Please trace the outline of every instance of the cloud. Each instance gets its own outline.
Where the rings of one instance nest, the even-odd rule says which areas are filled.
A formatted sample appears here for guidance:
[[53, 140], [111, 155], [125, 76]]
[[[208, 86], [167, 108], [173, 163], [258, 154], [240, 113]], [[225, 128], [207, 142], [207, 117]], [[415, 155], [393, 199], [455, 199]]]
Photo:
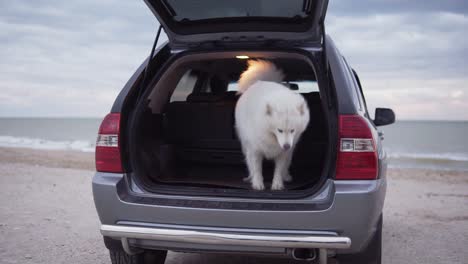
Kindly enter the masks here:
[[468, 119], [468, 107], [461, 103], [467, 99], [468, 87], [468, 69], [465, 64], [468, 56], [468, 41], [465, 37], [468, 33], [468, 18], [465, 14], [433, 11], [429, 9], [422, 12], [408, 13], [407, 11], [400, 13], [383, 12], [374, 14], [344, 15], [331, 15], [327, 17], [327, 29], [342, 53], [360, 76], [371, 113], [377, 107], [390, 107], [394, 109], [400, 119]]
[[329, 2], [329, 12], [341, 15], [349, 15], [353, 16], [360, 15], [369, 15], [378, 13], [382, 14], [395, 13], [414, 13], [435, 12], [468, 13], [468, 2], [465, 0], [432, 0], [418, 1], [396, 0], [362, 0], [358, 1], [340, 0], [333, 0]]
[[[0, 116], [103, 116], [108, 112], [116, 96], [137, 67], [148, 56], [158, 24], [153, 15], [142, 1], [91, 0], [73, 1], [45, 0], [0, 1]], [[359, 73], [370, 106], [389, 106], [395, 109], [399, 117], [417, 119], [468, 119], [466, 106], [462, 103], [468, 99], [468, 70], [465, 60], [468, 56], [468, 16], [468, 4], [463, 0], [434, 1], [370, 0], [355, 1], [343, 0], [330, 1], [329, 13], [327, 17], [327, 30], [349, 62]]]
[[468, 120], [468, 104], [464, 103], [468, 100], [468, 96], [466, 92], [466, 84], [468, 79], [463, 78], [459, 79], [432, 79], [428, 80], [412, 79], [407, 79], [387, 80], [383, 82], [379, 79], [368, 79], [366, 85], [371, 88], [364, 91], [371, 115], [376, 107], [391, 107], [395, 112], [398, 119], [409, 119]]
[[468, 31], [468, 19], [467, 15], [435, 12], [437, 13], [411, 14], [382, 14], [354, 17], [340, 16], [332, 16], [327, 19], [328, 30], [345, 56], [351, 61], [358, 64], [364, 71], [384, 77], [410, 77], [434, 77], [461, 76], [467, 73], [465, 58], [468, 54], [468, 39], [464, 38]]
[[30, 116], [42, 115], [63, 116], [101, 116], [108, 112], [116, 96], [133, 72], [149, 53], [158, 23], [142, 1], [138, 2], [94, 1], [62, 2], [64, 1], [13, 1], [11, 2], [2, 2], [0, 24], [0, 56], [2, 60], [0, 67], [0, 106], [0, 115], [7, 116], [13, 115]]

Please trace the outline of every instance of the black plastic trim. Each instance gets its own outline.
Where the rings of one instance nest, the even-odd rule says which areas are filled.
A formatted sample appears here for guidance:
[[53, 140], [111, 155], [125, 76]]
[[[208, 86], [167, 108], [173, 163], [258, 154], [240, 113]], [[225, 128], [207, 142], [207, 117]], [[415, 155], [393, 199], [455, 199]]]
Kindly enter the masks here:
[[[219, 32], [225, 32], [274, 31], [283, 32], [281, 31], [300, 32], [304, 32], [308, 31], [317, 18], [310, 15], [304, 18], [292, 17], [257, 17], [253, 16], [243, 17], [228, 17], [207, 19], [195, 20], [187, 20], [177, 21], [173, 19], [173, 15], [176, 13], [169, 4], [165, 3], [165, 1], [153, 0], [145, 0], [153, 12], [161, 18], [169, 29], [177, 34], [186, 35]], [[314, 4], [310, 13], [315, 13], [317, 7], [317, 3]]]
[[[131, 126], [129, 120], [129, 113], [135, 108], [137, 99], [140, 92], [145, 86], [140, 84], [144, 81], [144, 74], [148, 65], [148, 61], [150, 57], [148, 57], [138, 68], [123, 88], [114, 102], [110, 113], [121, 113], [120, 124], [121, 129], [119, 137], [122, 139], [126, 139], [130, 133]], [[125, 172], [130, 172], [132, 169], [130, 159], [130, 153], [128, 145], [128, 140], [120, 140], [120, 151], [122, 163]], [[163, 61], [169, 56], [170, 52], [168, 44], [164, 44], [154, 52], [155, 55], [151, 61], [156, 61], [160, 60]], [[160, 66], [156, 64], [149, 73], [159, 70]]]
[[121, 200], [127, 202], [132, 203], [152, 205], [190, 208], [218, 209], [233, 210], [252, 210], [275, 211], [301, 211], [299, 210], [316, 211], [328, 209], [332, 204], [334, 199], [331, 197], [334, 192], [334, 187], [329, 188], [329, 193], [327, 194], [327, 198], [320, 202], [308, 203], [279, 203], [265, 202], [259, 203], [258, 201], [254, 202], [242, 201], [220, 201], [194, 200], [183, 198], [162, 198], [139, 195], [129, 190], [128, 185], [125, 181], [118, 182], [118, 195]]

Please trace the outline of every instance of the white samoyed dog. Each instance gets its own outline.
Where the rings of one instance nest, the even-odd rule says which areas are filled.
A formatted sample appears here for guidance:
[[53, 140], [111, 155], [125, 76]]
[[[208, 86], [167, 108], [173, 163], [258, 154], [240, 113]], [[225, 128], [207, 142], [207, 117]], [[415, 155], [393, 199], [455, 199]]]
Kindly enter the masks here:
[[242, 73], [238, 83], [238, 88], [241, 95], [237, 103], [235, 111], [236, 129], [241, 142], [243, 152], [245, 156], [249, 174], [245, 181], [250, 181], [254, 190], [265, 190], [262, 172], [262, 163], [264, 158], [276, 161], [271, 190], [284, 190], [284, 183], [292, 180], [289, 169], [295, 146], [308, 124], [309, 120], [309, 110], [307, 104], [302, 96], [292, 91], [282, 83], [285, 74], [271, 62], [260, 60], [250, 60], [246, 71]]

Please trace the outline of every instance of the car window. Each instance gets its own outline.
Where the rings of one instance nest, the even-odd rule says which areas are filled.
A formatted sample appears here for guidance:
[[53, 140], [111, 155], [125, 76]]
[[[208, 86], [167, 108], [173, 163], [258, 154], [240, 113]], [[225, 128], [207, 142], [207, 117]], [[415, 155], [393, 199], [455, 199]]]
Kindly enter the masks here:
[[236, 82], [230, 82], [228, 85], [228, 91], [238, 91], [238, 83]]
[[229, 0], [191, 1], [179, 0], [166, 0], [165, 3], [167, 7], [173, 10], [174, 14], [173, 19], [177, 21], [186, 21], [185, 23], [198, 20], [222, 18], [249, 17], [272, 17], [293, 18], [295, 19], [308, 17], [310, 14], [305, 7], [306, 4], [304, 0], [276, 0], [274, 5], [272, 5], [270, 0], [239, 0], [235, 1]]
[[359, 108], [361, 111], [365, 111], [364, 107], [363, 106], [363, 101], [362, 96], [359, 90], [359, 86], [353, 73], [351, 68], [344, 57], [342, 57], [342, 58], [347, 70], [348, 70], [348, 74], [347, 75], [354, 84], [355, 92], [353, 94], [357, 100], [359, 104]]
[[171, 102], [176, 101], [185, 101], [188, 95], [193, 91], [197, 81], [199, 77], [194, 71], [190, 70], [188, 70], [182, 77], [179, 81], [172, 95], [170, 100]]
[[356, 82], [357, 82], [359, 90], [359, 94], [362, 100], [367, 117], [370, 119], [370, 116], [368, 110], [366, 101], [361, 84], [359, 77], [357, 73], [353, 68], [352, 71], [352, 72]]
[[[283, 82], [283, 84], [289, 87], [294, 91], [298, 93], [302, 93], [319, 92], [318, 82], [314, 81], [310, 81], [306, 80], [308, 81], [297, 81]], [[238, 91], [238, 83], [236, 82], [230, 82], [228, 86], [228, 91]]]

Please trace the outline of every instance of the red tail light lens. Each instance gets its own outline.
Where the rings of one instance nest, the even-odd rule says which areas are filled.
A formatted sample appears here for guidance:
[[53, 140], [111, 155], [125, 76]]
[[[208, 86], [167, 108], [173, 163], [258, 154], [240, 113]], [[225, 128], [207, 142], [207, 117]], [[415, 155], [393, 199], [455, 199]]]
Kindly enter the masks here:
[[120, 127], [120, 113], [110, 113], [105, 117], [100, 126], [99, 131], [98, 137], [96, 143], [95, 160], [96, 166], [96, 170], [100, 172], [111, 172], [118, 173], [123, 172], [120, 151], [119, 137]]
[[371, 130], [367, 122], [363, 117], [356, 115], [340, 115], [339, 120], [339, 143], [337, 160], [336, 179], [339, 180], [367, 180], [376, 179], [378, 174], [378, 159], [375, 144]]

